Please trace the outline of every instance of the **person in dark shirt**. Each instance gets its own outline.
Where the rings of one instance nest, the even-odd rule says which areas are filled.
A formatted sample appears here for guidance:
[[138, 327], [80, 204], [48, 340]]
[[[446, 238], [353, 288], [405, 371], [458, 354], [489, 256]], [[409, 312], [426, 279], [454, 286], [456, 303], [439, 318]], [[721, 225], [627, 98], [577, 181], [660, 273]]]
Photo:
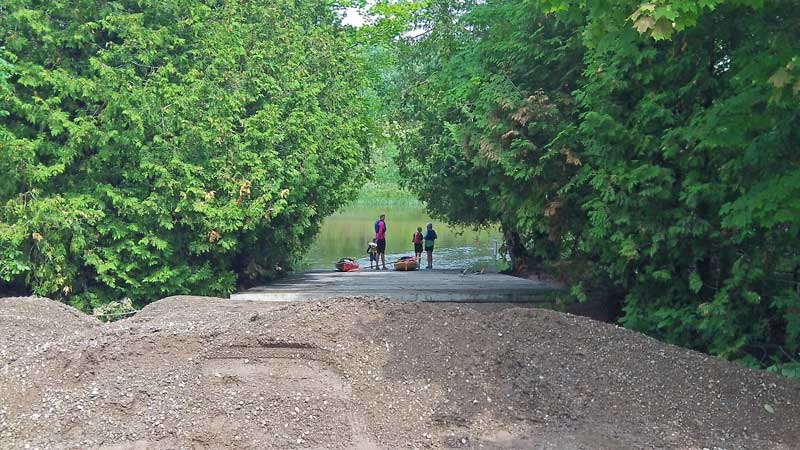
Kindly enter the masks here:
[[427, 269], [432, 269], [432, 256], [434, 248], [434, 242], [437, 238], [437, 235], [433, 227], [432, 223], [428, 223], [426, 233], [424, 238], [425, 240], [424, 246], [427, 253], [427, 260], [428, 262]]

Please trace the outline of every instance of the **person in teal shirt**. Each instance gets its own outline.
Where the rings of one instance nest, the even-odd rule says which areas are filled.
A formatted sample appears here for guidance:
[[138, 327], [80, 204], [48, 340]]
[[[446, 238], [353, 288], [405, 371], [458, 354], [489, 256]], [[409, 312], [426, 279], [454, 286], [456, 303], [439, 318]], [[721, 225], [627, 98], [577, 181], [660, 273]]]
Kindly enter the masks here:
[[432, 269], [432, 256], [434, 248], [434, 243], [437, 238], [437, 235], [434, 229], [432, 223], [428, 223], [426, 232], [425, 237], [425, 243], [424, 247], [427, 254], [427, 260], [428, 262], [427, 269]]

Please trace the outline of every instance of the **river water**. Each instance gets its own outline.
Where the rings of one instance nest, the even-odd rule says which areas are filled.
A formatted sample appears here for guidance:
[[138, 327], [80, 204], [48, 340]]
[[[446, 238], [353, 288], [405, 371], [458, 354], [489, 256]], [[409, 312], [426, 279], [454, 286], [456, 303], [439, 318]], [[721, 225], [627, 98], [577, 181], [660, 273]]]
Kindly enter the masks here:
[[495, 271], [505, 268], [505, 264], [495, 250], [502, 244], [500, 233], [494, 230], [479, 230], [452, 228], [441, 222], [433, 221], [421, 206], [393, 206], [383, 210], [373, 207], [357, 205], [344, 209], [325, 219], [320, 231], [300, 265], [300, 269], [311, 270], [325, 269], [330, 270], [334, 269], [334, 264], [340, 257], [353, 257], [358, 259], [362, 268], [369, 270], [369, 259], [366, 252], [368, 243], [374, 238], [374, 223], [382, 212], [386, 214], [387, 234], [386, 262], [395, 261], [400, 256], [414, 256], [412, 237], [417, 227], [422, 227], [424, 233], [427, 222], [433, 222], [437, 237], [434, 254], [434, 268], [443, 269], [465, 269]]

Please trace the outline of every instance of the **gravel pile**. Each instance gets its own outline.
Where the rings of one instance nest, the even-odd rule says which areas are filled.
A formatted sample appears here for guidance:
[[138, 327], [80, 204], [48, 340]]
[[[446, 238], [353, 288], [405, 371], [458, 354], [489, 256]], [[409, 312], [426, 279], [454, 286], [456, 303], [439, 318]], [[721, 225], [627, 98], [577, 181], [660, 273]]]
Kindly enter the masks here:
[[310, 303], [275, 304], [183, 296], [167, 298], [150, 305], [130, 319], [105, 325], [55, 301], [27, 298], [0, 299], [0, 448], [17, 449], [482, 449], [561, 449], [800, 450], [800, 383], [657, 342], [643, 335], [585, 318], [532, 308], [409, 303], [367, 298], [353, 298]]

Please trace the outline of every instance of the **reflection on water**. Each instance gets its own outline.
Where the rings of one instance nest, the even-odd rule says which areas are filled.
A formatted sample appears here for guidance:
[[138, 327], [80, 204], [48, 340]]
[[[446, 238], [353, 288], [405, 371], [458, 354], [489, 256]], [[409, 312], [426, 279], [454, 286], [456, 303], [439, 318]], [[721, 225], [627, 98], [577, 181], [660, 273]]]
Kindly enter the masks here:
[[502, 243], [498, 231], [479, 231], [449, 228], [446, 224], [432, 221], [421, 208], [403, 206], [388, 208], [384, 210], [368, 207], [351, 207], [328, 217], [323, 224], [319, 233], [309, 249], [305, 258], [300, 265], [299, 269], [333, 269], [334, 261], [346, 256], [357, 258], [362, 268], [369, 270], [369, 260], [366, 252], [367, 246], [374, 236], [374, 223], [382, 212], [386, 214], [387, 238], [386, 261], [387, 265], [402, 256], [414, 256], [412, 238], [417, 227], [423, 227], [423, 233], [428, 222], [433, 222], [438, 236], [434, 253], [434, 267], [441, 269], [485, 269], [491, 271], [501, 269], [505, 266], [498, 255], [496, 259], [496, 250]]

